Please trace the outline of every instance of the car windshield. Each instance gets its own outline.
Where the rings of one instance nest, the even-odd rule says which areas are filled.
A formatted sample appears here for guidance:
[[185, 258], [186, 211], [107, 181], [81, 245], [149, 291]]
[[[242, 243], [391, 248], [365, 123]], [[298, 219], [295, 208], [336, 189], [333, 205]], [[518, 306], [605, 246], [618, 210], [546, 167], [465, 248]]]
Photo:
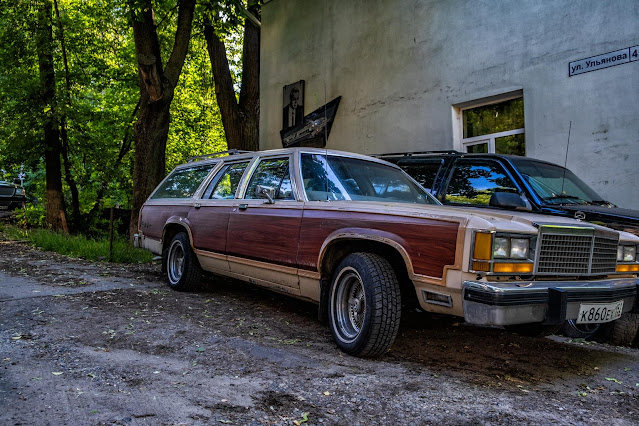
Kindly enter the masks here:
[[378, 201], [425, 204], [438, 204], [440, 203], [413, 181], [401, 170], [387, 165], [365, 160], [338, 156], [327, 156], [318, 154], [302, 154], [302, 176], [307, 197], [310, 201], [347, 200], [360, 201]]
[[606, 204], [607, 202], [592, 189], [569, 170], [561, 166], [545, 163], [533, 161], [524, 161], [518, 160], [516, 164], [524, 178], [538, 196], [547, 202], [553, 204]]

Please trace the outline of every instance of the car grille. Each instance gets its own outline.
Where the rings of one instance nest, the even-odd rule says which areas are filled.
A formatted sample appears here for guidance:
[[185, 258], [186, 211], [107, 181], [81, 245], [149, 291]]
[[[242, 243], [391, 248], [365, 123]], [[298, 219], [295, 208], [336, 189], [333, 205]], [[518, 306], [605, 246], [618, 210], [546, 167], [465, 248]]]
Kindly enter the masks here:
[[538, 243], [538, 252], [536, 273], [540, 275], [604, 275], [616, 272], [616, 260], [619, 235], [615, 233], [597, 231], [593, 228], [567, 228], [553, 227], [546, 229], [542, 226], [540, 230], [540, 239]]
[[12, 187], [1, 187], [0, 185], [0, 196], [12, 196], [14, 193], [14, 188]]

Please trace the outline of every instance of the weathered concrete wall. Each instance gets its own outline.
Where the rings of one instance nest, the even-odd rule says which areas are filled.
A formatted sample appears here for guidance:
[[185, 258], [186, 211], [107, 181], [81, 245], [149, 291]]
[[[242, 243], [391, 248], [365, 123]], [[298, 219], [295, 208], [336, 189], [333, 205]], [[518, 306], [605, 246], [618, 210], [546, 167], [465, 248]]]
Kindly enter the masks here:
[[623, 206], [639, 209], [639, 61], [569, 77], [568, 62], [632, 46], [639, 45], [639, 2], [635, 0], [602, 1], [598, 0], [532, 0], [526, 1], [488, 0], [273, 0], [263, 7], [261, 89], [261, 147], [265, 149], [281, 147], [282, 86], [302, 79], [306, 81], [305, 114], [341, 94], [342, 99], [327, 147], [365, 153], [376, 153], [417, 150], [459, 149], [454, 105], [523, 88], [527, 155], [563, 164], [567, 145], [569, 124], [572, 120], [568, 166], [605, 198]]

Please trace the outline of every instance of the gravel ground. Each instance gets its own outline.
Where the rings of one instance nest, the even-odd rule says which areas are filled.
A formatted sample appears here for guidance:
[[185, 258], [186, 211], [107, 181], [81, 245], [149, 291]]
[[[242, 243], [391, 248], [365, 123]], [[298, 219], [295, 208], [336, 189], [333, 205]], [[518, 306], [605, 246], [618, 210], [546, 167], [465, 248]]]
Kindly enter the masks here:
[[35, 250], [19, 243], [0, 241], [0, 408], [0, 424], [102, 425], [213, 424], [350, 424], [578, 424], [635, 425], [639, 423], [639, 350], [554, 337], [539, 339], [522, 337], [496, 328], [472, 327], [454, 319], [413, 312], [404, 316], [396, 342], [387, 354], [375, 360], [358, 359], [339, 352], [326, 325], [317, 321], [316, 306], [233, 280], [208, 277], [200, 292], [176, 293], [165, 286], [158, 264], [125, 266], [90, 262]]

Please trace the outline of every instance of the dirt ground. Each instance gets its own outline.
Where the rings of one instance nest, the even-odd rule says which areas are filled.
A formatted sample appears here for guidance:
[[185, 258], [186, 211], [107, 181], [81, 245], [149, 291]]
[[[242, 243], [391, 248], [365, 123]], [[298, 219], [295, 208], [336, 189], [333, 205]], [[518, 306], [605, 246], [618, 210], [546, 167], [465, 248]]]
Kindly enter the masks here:
[[541, 339], [521, 337], [500, 329], [473, 327], [452, 319], [411, 312], [403, 319], [398, 338], [388, 354], [377, 360], [359, 359], [342, 354], [334, 344], [327, 326], [317, 321], [316, 306], [232, 280], [208, 277], [201, 292], [176, 293], [165, 286], [159, 265], [124, 266], [90, 262], [35, 250], [17, 242], [0, 243], [0, 425], [61, 425], [294, 424], [600, 424], [639, 424], [639, 350], [553, 337]]

